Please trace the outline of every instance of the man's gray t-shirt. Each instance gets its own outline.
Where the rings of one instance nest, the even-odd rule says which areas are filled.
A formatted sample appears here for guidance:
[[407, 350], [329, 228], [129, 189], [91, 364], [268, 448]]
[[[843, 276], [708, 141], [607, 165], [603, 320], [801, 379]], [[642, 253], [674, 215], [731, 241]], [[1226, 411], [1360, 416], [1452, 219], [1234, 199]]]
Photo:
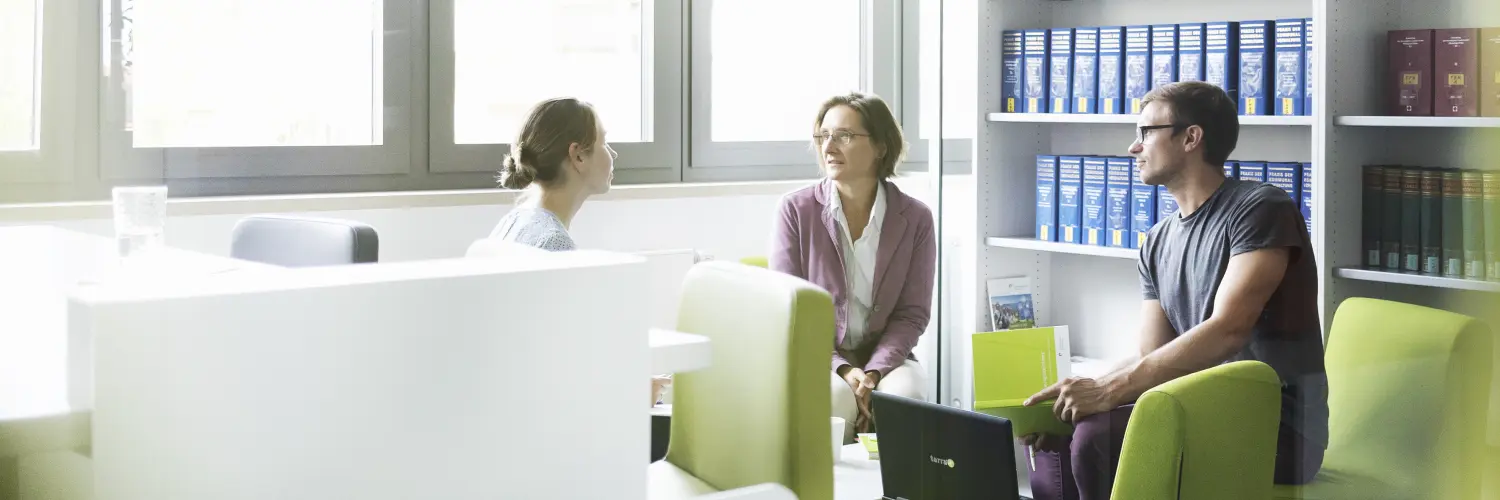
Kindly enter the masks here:
[[1249, 344], [1231, 360], [1259, 360], [1274, 368], [1282, 382], [1282, 425], [1290, 425], [1309, 442], [1327, 446], [1327, 381], [1324, 367], [1321, 325], [1318, 312], [1318, 273], [1305, 223], [1296, 200], [1272, 184], [1227, 179], [1200, 208], [1184, 218], [1177, 213], [1152, 227], [1140, 252], [1139, 270], [1144, 299], [1159, 300], [1173, 329], [1180, 335], [1210, 318], [1214, 311], [1214, 299], [1232, 256], [1260, 249], [1281, 247], [1290, 249], [1290, 263], [1280, 284], [1270, 298], [1255, 325]]

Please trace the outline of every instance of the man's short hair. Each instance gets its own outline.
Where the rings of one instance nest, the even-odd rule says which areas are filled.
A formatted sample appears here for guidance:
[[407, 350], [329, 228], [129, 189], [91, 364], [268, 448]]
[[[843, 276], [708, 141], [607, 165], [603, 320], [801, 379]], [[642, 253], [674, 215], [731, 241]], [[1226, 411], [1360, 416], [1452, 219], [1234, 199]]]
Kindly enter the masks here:
[[1222, 166], [1235, 148], [1237, 143], [1239, 125], [1237, 104], [1219, 87], [1205, 82], [1192, 81], [1167, 84], [1150, 91], [1143, 99], [1142, 106], [1156, 101], [1167, 105], [1171, 123], [1186, 126], [1197, 125], [1203, 130], [1204, 159], [1208, 164]]

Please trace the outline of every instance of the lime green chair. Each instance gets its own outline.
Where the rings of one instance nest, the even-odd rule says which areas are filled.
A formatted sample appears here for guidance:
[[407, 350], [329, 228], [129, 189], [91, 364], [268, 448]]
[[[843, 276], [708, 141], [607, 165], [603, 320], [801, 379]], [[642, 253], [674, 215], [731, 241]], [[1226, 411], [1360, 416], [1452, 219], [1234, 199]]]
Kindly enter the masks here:
[[768, 483], [782, 484], [802, 500], [829, 500], [833, 498], [833, 472], [830, 398], [828, 394], [828, 346], [833, 343], [834, 306], [827, 292], [803, 280], [770, 270], [728, 262], [711, 262], [696, 264], [684, 278], [677, 329], [706, 336], [711, 340], [712, 359], [709, 368], [675, 375], [670, 440], [665, 458], [648, 467], [649, 499], [681, 499]]
[[1216, 366], [1167, 382], [1149, 390], [1138, 399], [1129, 419], [1111, 498], [1118, 500], [1170, 499], [1265, 500], [1272, 488], [1280, 405], [1280, 381], [1272, 367], [1258, 361], [1240, 361]]
[[739, 261], [743, 264], [764, 268], [768, 268], [768, 261], [767, 257], [761, 256], [750, 256], [748, 257], [744, 257]]
[[1330, 440], [1321, 471], [1311, 484], [1300, 486], [1276, 486], [1274, 498], [1305, 500], [1453, 499], [1471, 500], [1480, 498], [1482, 476], [1496, 473], [1495, 449], [1488, 444], [1486, 423], [1492, 378], [1493, 343], [1489, 328], [1475, 318], [1436, 309], [1368, 298], [1349, 298], [1339, 306], [1327, 341], [1326, 364], [1329, 381]]

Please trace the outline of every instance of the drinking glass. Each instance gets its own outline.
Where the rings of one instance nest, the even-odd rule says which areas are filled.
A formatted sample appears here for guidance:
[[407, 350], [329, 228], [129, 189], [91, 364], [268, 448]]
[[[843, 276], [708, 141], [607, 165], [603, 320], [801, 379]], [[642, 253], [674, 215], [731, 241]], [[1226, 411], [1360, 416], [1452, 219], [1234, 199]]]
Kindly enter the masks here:
[[129, 186], [114, 188], [112, 192], [115, 235], [119, 257], [127, 260], [160, 248], [164, 246], [164, 230], [166, 215], [167, 186]]

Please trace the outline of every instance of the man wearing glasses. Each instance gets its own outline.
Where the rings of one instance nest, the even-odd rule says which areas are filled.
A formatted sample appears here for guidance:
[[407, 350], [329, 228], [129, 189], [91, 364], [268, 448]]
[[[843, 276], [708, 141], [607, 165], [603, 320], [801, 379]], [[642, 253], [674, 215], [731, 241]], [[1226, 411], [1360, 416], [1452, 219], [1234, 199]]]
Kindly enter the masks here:
[[1076, 424], [1072, 437], [1025, 436], [1034, 453], [1033, 490], [1036, 499], [1108, 499], [1133, 401], [1149, 388], [1224, 362], [1251, 359], [1268, 363], [1283, 382], [1274, 481], [1279, 484], [1306, 484], [1319, 471], [1327, 441], [1327, 389], [1317, 299], [1317, 272], [1309, 236], [1296, 199], [1274, 185], [1226, 178], [1222, 166], [1238, 142], [1237, 104], [1220, 88], [1203, 82], [1181, 82], [1154, 89], [1144, 99], [1134, 142], [1129, 146], [1145, 185], [1164, 185], [1179, 203], [1179, 211], [1151, 228], [1137, 261], [1143, 294], [1140, 354], [1099, 379], [1069, 378], [1028, 398], [1027, 405], [1053, 400], [1057, 417]]

